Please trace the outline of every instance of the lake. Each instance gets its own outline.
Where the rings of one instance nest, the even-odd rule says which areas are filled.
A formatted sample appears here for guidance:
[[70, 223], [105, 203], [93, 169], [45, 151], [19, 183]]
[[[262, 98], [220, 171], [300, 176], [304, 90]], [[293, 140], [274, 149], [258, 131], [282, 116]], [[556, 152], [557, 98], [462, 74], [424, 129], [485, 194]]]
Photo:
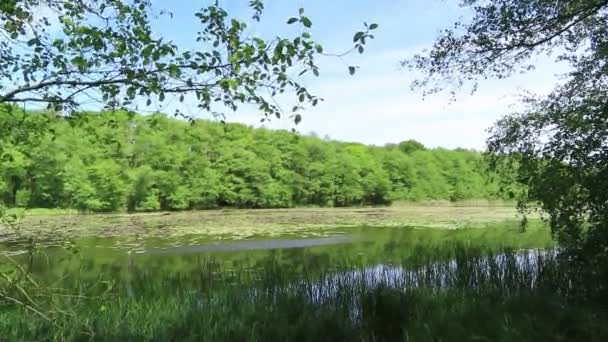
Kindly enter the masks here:
[[[294, 210], [230, 211], [224, 212], [180, 213], [165, 215], [81, 215], [40, 219], [58, 227], [69, 228], [45, 234], [36, 241], [37, 254], [32, 258], [26, 253], [31, 246], [29, 238], [10, 237], [0, 244], [0, 250], [31, 268], [33, 274], [39, 279], [50, 283], [67, 277], [81, 281], [96, 279], [111, 279], [119, 284], [131, 284], [134, 277], [145, 276], [147, 287], [156, 282], [162, 285], [169, 279], [179, 278], [184, 286], [194, 288], [201, 286], [201, 272], [221, 283], [230, 281], [230, 275], [239, 272], [250, 275], [253, 280], [271, 264], [280, 266], [283, 275], [296, 278], [302, 274], [333, 272], [380, 267], [412, 267], [452, 258], [458, 246], [486, 254], [503, 249], [526, 250], [547, 248], [552, 245], [549, 232], [540, 222], [536, 222], [526, 233], [521, 233], [513, 211], [509, 220], [505, 208], [424, 208], [410, 207], [403, 209]], [[176, 228], [169, 225], [172, 217], [177, 227], [205, 227], [195, 234], [175, 234]], [[90, 227], [98, 227], [98, 236], [91, 236]], [[128, 227], [120, 234], [116, 233], [119, 224]], [[159, 230], [167, 230], [164, 237]], [[105, 224], [111, 233], [103, 229]]]
[[[556, 262], [550, 231], [540, 219], [532, 218], [523, 232], [514, 210], [505, 208], [408, 207], [392, 208], [253, 210], [140, 214], [28, 216], [16, 227], [18, 231], [0, 231], [0, 250], [5, 260], [0, 269], [7, 277], [0, 279], [0, 332], [10, 340], [42, 339], [115, 341], [120, 340], [264, 341], [271, 340], [313, 341], [360, 340], [467, 340], [478, 335], [489, 341], [505, 336], [517, 340], [520, 333], [530, 337], [539, 330], [544, 336], [561, 336], [564, 329], [578, 329], [581, 324], [565, 325], [556, 323], [575, 316], [593, 318], [597, 310], [580, 306], [576, 312], [565, 300], [577, 282]], [[541, 324], [529, 324], [538, 318]]]

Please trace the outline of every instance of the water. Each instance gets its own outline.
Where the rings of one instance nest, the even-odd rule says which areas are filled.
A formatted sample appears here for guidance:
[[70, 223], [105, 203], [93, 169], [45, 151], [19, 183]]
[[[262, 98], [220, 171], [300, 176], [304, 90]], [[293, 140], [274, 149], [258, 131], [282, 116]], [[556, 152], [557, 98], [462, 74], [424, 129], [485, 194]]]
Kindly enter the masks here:
[[547, 241], [538, 237], [549, 232], [520, 234], [516, 225], [497, 224], [493, 227], [451, 230], [408, 227], [356, 227], [325, 229], [323, 237], [311, 237], [310, 233], [281, 237], [261, 236], [245, 239], [238, 239], [199, 235], [191, 235], [164, 238], [135, 236], [117, 237], [84, 237], [71, 242], [67, 251], [58, 240], [37, 241], [38, 252], [32, 260], [25, 252], [29, 241], [16, 241], [0, 244], [0, 251], [31, 268], [32, 273], [39, 279], [50, 283], [67, 277], [77, 279], [112, 279], [132, 293], [135, 279], [149, 288], [164, 288], [178, 279], [180, 286], [194, 288], [220, 286], [232, 283], [254, 282], [268, 276], [269, 272], [280, 273], [282, 278], [296, 279], [300, 274], [332, 273], [339, 277], [352, 277], [355, 273], [370, 279], [376, 279], [381, 272], [386, 279], [403, 278], [407, 270], [423, 266], [430, 267], [439, 260], [449, 260], [456, 257], [455, 245], [477, 250], [484, 254], [507, 247], [516, 250], [526, 250], [546, 247]]
[[263, 240], [240, 241], [228, 242], [221, 242], [212, 244], [198, 245], [192, 245], [169, 247], [154, 247], [148, 248], [138, 251], [138, 253], [151, 254], [162, 254], [167, 255], [186, 254], [195, 254], [212, 252], [233, 251], [244, 251], [267, 250], [277, 249], [300, 248], [312, 247], [353, 242], [354, 237], [348, 236], [332, 236], [320, 238], [273, 239]]

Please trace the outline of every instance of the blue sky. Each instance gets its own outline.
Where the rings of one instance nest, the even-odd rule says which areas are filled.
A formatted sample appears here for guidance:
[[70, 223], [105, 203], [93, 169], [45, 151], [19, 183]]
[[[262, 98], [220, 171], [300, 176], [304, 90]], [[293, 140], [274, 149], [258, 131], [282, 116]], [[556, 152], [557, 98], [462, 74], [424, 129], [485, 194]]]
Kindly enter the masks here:
[[[363, 21], [380, 24], [375, 40], [369, 43], [365, 55], [349, 55], [344, 62], [336, 58], [326, 57], [319, 61], [322, 77], [305, 79], [303, 83], [314, 93], [326, 99], [319, 106], [303, 112], [303, 121], [295, 128], [302, 133], [316, 132], [320, 136], [327, 135], [334, 139], [380, 145], [414, 138], [431, 147], [460, 147], [482, 149], [487, 135], [486, 130], [501, 116], [517, 109], [517, 95], [524, 90], [540, 93], [547, 93], [557, 80], [556, 75], [565, 70], [546, 57], [539, 58], [537, 69], [529, 74], [516, 76], [505, 81], [488, 81], [481, 84], [478, 92], [474, 95], [464, 92], [458, 94], [456, 103], [450, 103], [448, 94], [440, 94], [423, 100], [420, 92], [410, 90], [409, 84], [417, 76], [399, 66], [400, 61], [431, 45], [441, 28], [447, 27], [460, 17], [466, 17], [468, 13], [457, 6], [457, 1], [441, 0], [385, 0], [379, 1], [337, 0], [267, 0], [265, 13], [260, 23], [251, 23], [249, 29], [252, 34], [270, 37], [277, 35], [288, 35], [291, 28], [284, 23], [290, 16], [296, 16], [300, 7], [304, 7], [313, 24], [312, 35], [324, 45], [326, 51], [344, 51], [351, 46], [353, 33], [362, 28]], [[193, 12], [210, 1], [152, 0], [155, 8], [173, 11], [173, 19], [164, 19], [158, 23], [158, 30], [180, 45], [190, 45], [198, 27]], [[269, 123], [259, 124], [260, 114], [250, 108], [243, 108], [237, 112], [228, 114], [227, 121], [247, 123], [256, 126], [291, 129], [295, 126], [290, 119], [273, 120]], [[251, 14], [246, 0], [224, 0], [220, 3], [239, 19], [248, 19]], [[355, 77], [348, 74], [345, 63], [361, 66]], [[186, 111], [190, 108], [200, 117], [213, 117], [207, 113], [201, 113], [186, 104]], [[284, 107], [291, 108], [291, 102]]]

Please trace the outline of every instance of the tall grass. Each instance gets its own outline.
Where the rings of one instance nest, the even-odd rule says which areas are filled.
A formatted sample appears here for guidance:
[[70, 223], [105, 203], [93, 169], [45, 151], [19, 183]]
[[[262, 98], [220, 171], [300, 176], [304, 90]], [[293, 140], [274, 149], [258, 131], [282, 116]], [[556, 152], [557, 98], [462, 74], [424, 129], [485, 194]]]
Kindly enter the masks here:
[[455, 248], [451, 256], [407, 267], [380, 265], [373, 267], [315, 271], [293, 274], [270, 257], [260, 269], [226, 269], [222, 264], [212, 260], [201, 263], [196, 274], [172, 274], [161, 278], [144, 270], [135, 271], [128, 282], [116, 283], [102, 279], [94, 283], [80, 283], [72, 278], [63, 283], [78, 292], [79, 296], [59, 296], [48, 299], [47, 311], [54, 313], [52, 321], [43, 319], [16, 305], [6, 305], [0, 309], [0, 340], [83, 340], [112, 341], [147, 340], [170, 341], [494, 341], [559, 340], [601, 341], [608, 337], [607, 315], [597, 304], [574, 300], [571, 294], [575, 292], [572, 269], [562, 266], [561, 260], [555, 252], [500, 251], [491, 255], [474, 249]]

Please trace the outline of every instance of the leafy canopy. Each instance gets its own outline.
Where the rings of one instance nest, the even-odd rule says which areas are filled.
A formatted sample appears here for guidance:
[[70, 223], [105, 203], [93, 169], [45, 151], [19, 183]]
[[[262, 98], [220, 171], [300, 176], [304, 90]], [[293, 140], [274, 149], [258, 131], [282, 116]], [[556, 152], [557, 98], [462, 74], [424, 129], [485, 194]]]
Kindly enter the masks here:
[[[312, 94], [292, 76], [310, 72], [319, 75], [316, 58], [324, 53], [322, 46], [311, 37], [312, 22], [301, 7], [294, 18], [287, 19], [286, 25], [300, 25], [300, 30], [295, 36], [266, 39], [249, 35], [246, 22], [234, 18], [217, 2], [193, 13], [200, 22], [200, 29], [193, 38], [196, 49], [185, 49], [166, 39], [153, 29], [153, 22], [159, 15], [173, 16], [165, 11], [156, 12], [149, 0], [4, 0], [0, 5], [0, 104], [30, 103], [35, 102], [45, 104], [52, 108], [72, 111], [79, 108], [85, 101], [100, 101], [108, 108], [126, 107], [145, 102], [149, 105], [154, 101], [163, 102], [170, 93], [183, 102], [188, 94], [192, 96], [201, 110], [217, 113], [227, 108], [235, 111], [240, 104], [254, 104], [266, 116], [280, 116], [283, 111], [272, 98], [278, 94], [295, 92], [296, 101], [292, 111], [292, 118], [298, 123], [302, 118], [297, 112], [306, 104], [317, 105], [320, 99]], [[355, 33], [353, 50], [363, 52], [366, 41], [374, 37], [369, 32], [377, 28], [377, 24], [366, 25], [365, 30]], [[248, 2], [252, 12], [252, 20], [261, 21], [265, 3], [260, 0], [253, 0]], [[356, 68], [349, 67], [351, 75]]]
[[130, 115], [122, 110], [109, 113], [84, 113], [76, 117], [62, 118], [47, 112], [24, 112], [15, 110], [11, 115], [0, 115], [0, 129], [8, 133], [0, 137], [5, 157], [0, 160], [0, 203], [10, 207], [74, 208], [84, 211], [145, 211], [198, 209], [222, 207], [269, 208], [304, 206], [382, 205], [401, 200], [433, 200], [492, 199], [497, 197], [496, 184], [485, 182], [482, 154], [473, 151], [429, 149], [414, 141], [383, 147], [324, 140], [291, 132], [251, 128], [244, 125], [197, 120], [194, 124], [160, 114], [148, 115]]
[[514, 178], [528, 187], [521, 200], [538, 200], [547, 214], [554, 233], [563, 245], [577, 249], [581, 246], [589, 254], [608, 259], [608, 149], [608, 0], [576, 0], [562, 1], [540, 0], [464, 0], [461, 4], [474, 12], [471, 22], [457, 22], [453, 28], [443, 31], [431, 49], [404, 62], [405, 66], [424, 71], [425, 77], [416, 81], [412, 86], [424, 88], [426, 94], [450, 88], [456, 90], [466, 84], [472, 84], [474, 90], [479, 80], [487, 78], [503, 78], [532, 68], [531, 56], [553, 53], [557, 61], [568, 62], [571, 68], [562, 84], [556, 86], [549, 96], [543, 97], [528, 96], [526, 111], [505, 116], [493, 127], [488, 143], [488, 148], [495, 166], [506, 162], [514, 165], [517, 171]]

